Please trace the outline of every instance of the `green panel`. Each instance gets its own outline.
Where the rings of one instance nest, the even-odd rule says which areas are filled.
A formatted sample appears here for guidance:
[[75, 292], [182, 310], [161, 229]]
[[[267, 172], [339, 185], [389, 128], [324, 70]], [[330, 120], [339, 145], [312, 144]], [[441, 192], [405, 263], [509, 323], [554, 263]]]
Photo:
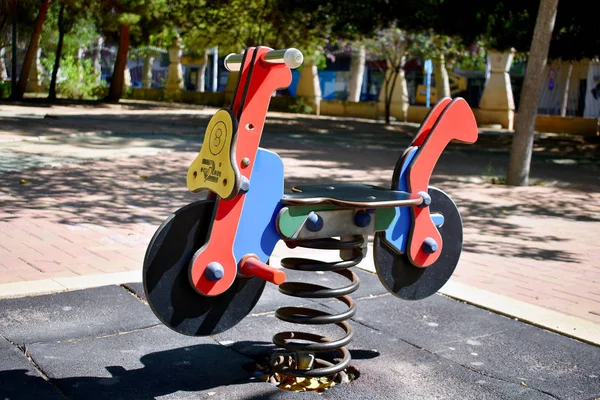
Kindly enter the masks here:
[[331, 210], [336, 209], [336, 207], [330, 206], [301, 206], [299, 207], [289, 207], [278, 217], [278, 227], [280, 232], [284, 237], [289, 238], [293, 236], [304, 222], [310, 212], [315, 211]]
[[393, 221], [396, 215], [396, 207], [389, 207], [387, 208], [379, 208], [376, 212], [375, 231], [386, 231]]
[[[295, 234], [305, 221], [309, 213], [327, 210], [334, 210], [340, 208], [333, 206], [289, 206], [280, 216], [278, 220], [278, 226], [279, 230], [284, 237], [289, 238]], [[396, 208], [392, 207], [387, 207], [385, 208], [379, 208], [376, 210], [375, 223], [375, 231], [386, 231], [393, 221], [396, 215]]]

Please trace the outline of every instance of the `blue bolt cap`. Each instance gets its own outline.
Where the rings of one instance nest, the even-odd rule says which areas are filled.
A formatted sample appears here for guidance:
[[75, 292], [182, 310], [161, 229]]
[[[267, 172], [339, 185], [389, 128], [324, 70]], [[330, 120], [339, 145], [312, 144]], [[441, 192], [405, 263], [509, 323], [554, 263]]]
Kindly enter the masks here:
[[249, 179], [242, 175], [240, 187], [240, 192], [244, 194], [248, 192], [250, 188], [250, 184]]
[[360, 211], [355, 214], [354, 219], [356, 226], [363, 228], [367, 227], [370, 224], [371, 220], [371, 216], [368, 212], [364, 211]]
[[417, 195], [421, 197], [423, 200], [422, 204], [421, 204], [418, 206], [422, 208], [427, 207], [431, 204], [431, 199], [430, 195], [426, 192], [422, 191], [418, 192]]
[[224, 270], [221, 264], [217, 262], [212, 262], [207, 265], [207, 266], [204, 272], [204, 275], [207, 280], [212, 281], [217, 281], [223, 278], [224, 274]]
[[307, 218], [306, 222], [306, 226], [308, 230], [312, 232], [316, 232], [320, 231], [323, 227], [323, 223], [324, 224], [323, 220], [319, 215], [314, 212], [310, 212]]
[[433, 238], [429, 237], [424, 240], [422, 245], [422, 249], [425, 253], [430, 254], [435, 253], [438, 249], [438, 244]]

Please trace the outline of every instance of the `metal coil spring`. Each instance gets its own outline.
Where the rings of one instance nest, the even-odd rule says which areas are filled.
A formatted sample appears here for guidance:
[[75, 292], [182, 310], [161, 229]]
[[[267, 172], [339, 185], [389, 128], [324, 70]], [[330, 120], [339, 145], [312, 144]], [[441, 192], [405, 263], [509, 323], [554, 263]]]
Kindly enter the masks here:
[[[287, 282], [279, 285], [279, 291], [285, 295], [302, 298], [319, 299], [335, 298], [346, 305], [348, 309], [341, 313], [335, 314], [304, 307], [281, 307], [276, 312], [276, 317], [281, 320], [292, 323], [307, 325], [317, 325], [334, 324], [344, 330], [345, 334], [341, 339], [333, 340], [323, 336], [310, 333], [290, 331], [278, 333], [272, 338], [275, 344], [285, 349], [296, 353], [296, 368], [278, 367], [279, 371], [291, 376], [320, 377], [333, 375], [345, 369], [351, 360], [350, 354], [346, 347], [353, 339], [353, 331], [347, 321], [356, 313], [356, 306], [349, 294], [357, 290], [359, 286], [359, 279], [357, 275], [348, 269], [360, 263], [364, 256], [362, 248], [364, 241], [363, 236], [348, 236], [339, 240], [331, 238], [309, 240], [287, 243], [291, 247], [302, 247], [315, 249], [343, 251], [343, 260], [332, 262], [327, 262], [303, 258], [285, 258], [281, 260], [281, 265], [287, 269], [307, 271], [328, 271], [336, 273], [348, 279], [351, 283], [346, 286], [338, 288], [330, 288], [315, 284], [298, 282]], [[342, 360], [335, 364], [320, 358], [314, 357], [315, 353], [331, 352], [336, 351]], [[314, 362], [310, 367], [308, 362], [301, 362], [308, 355], [310, 359], [314, 358]]]

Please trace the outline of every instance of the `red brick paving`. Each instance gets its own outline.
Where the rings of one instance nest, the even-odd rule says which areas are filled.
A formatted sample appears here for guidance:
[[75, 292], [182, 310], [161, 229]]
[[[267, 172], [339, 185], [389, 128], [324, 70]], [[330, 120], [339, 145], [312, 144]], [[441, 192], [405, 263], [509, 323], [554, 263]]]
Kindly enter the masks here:
[[[185, 189], [185, 171], [197, 153], [182, 151], [149, 157], [136, 157], [18, 173], [0, 173], [0, 283], [4, 283], [135, 270], [140, 269], [147, 245], [156, 228], [170, 212], [197, 198]], [[452, 196], [461, 210], [465, 229], [465, 249], [453, 279], [462, 283], [588, 320], [600, 324], [600, 263], [597, 253], [600, 248], [600, 194], [597, 190], [589, 193], [551, 187], [512, 188], [500, 186], [457, 182], [450, 179], [437, 185]], [[286, 164], [286, 185], [325, 179], [336, 181], [364, 180], [379, 184], [389, 181], [392, 166], [379, 156], [378, 150], [356, 152], [349, 150], [336, 157], [348, 160], [342, 168], [334, 156], [325, 154], [326, 161], [307, 160], [302, 148], [292, 150], [277, 149]], [[31, 181], [32, 185], [19, 185], [21, 177]], [[372, 165], [368, 172], [359, 163]]]

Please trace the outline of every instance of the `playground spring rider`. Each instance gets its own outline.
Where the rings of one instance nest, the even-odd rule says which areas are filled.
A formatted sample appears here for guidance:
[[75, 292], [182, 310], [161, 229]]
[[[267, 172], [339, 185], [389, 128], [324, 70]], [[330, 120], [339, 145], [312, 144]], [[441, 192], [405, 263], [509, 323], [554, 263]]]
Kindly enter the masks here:
[[[304, 56], [297, 49], [275, 50], [264, 47], [251, 47], [241, 55], [230, 54], [225, 60], [226, 69], [241, 72], [231, 108], [218, 110], [209, 122], [200, 152], [188, 169], [187, 186], [192, 192], [208, 191], [208, 197], [177, 210], [163, 222], [151, 240], [144, 260], [143, 277], [146, 295], [153, 312], [169, 328], [185, 335], [204, 336], [224, 331], [239, 323], [252, 309], [259, 299], [267, 281], [278, 285], [282, 294], [303, 298], [322, 299], [334, 298], [347, 305], [348, 310], [337, 315], [303, 307], [281, 307], [275, 313], [279, 319], [293, 323], [314, 325], [335, 324], [345, 332], [341, 339], [333, 339], [302, 332], [280, 332], [273, 337], [273, 342], [296, 356], [296, 368], [278, 367], [283, 374], [302, 376], [328, 376], [343, 370], [351, 360], [346, 346], [351, 342], [353, 334], [347, 320], [355, 314], [356, 306], [350, 296], [359, 286], [359, 279], [349, 268], [358, 264], [366, 255], [366, 236], [374, 234], [374, 261], [378, 277], [388, 291], [402, 299], [417, 300], [432, 295], [446, 283], [456, 267], [462, 248], [462, 222], [455, 203], [442, 191], [428, 185], [434, 166], [445, 147], [452, 140], [468, 143], [476, 142], [478, 131], [472, 111], [463, 99], [443, 99], [431, 109], [411, 144], [397, 162], [390, 189], [360, 184], [330, 184], [295, 187], [285, 195], [283, 164], [277, 153], [258, 147], [270, 99], [275, 90], [288, 87], [291, 82], [291, 69], [301, 65]], [[332, 271], [346, 278], [351, 283], [341, 288], [329, 288], [313, 284], [285, 281], [285, 271], [267, 264], [278, 240], [284, 240], [290, 248], [299, 247], [336, 250], [340, 252], [340, 262], [325, 262], [301, 258], [286, 258], [281, 261], [283, 268], [307, 271]], [[337, 351], [337, 364], [316, 357], [311, 367], [303, 362], [322, 352]]]

